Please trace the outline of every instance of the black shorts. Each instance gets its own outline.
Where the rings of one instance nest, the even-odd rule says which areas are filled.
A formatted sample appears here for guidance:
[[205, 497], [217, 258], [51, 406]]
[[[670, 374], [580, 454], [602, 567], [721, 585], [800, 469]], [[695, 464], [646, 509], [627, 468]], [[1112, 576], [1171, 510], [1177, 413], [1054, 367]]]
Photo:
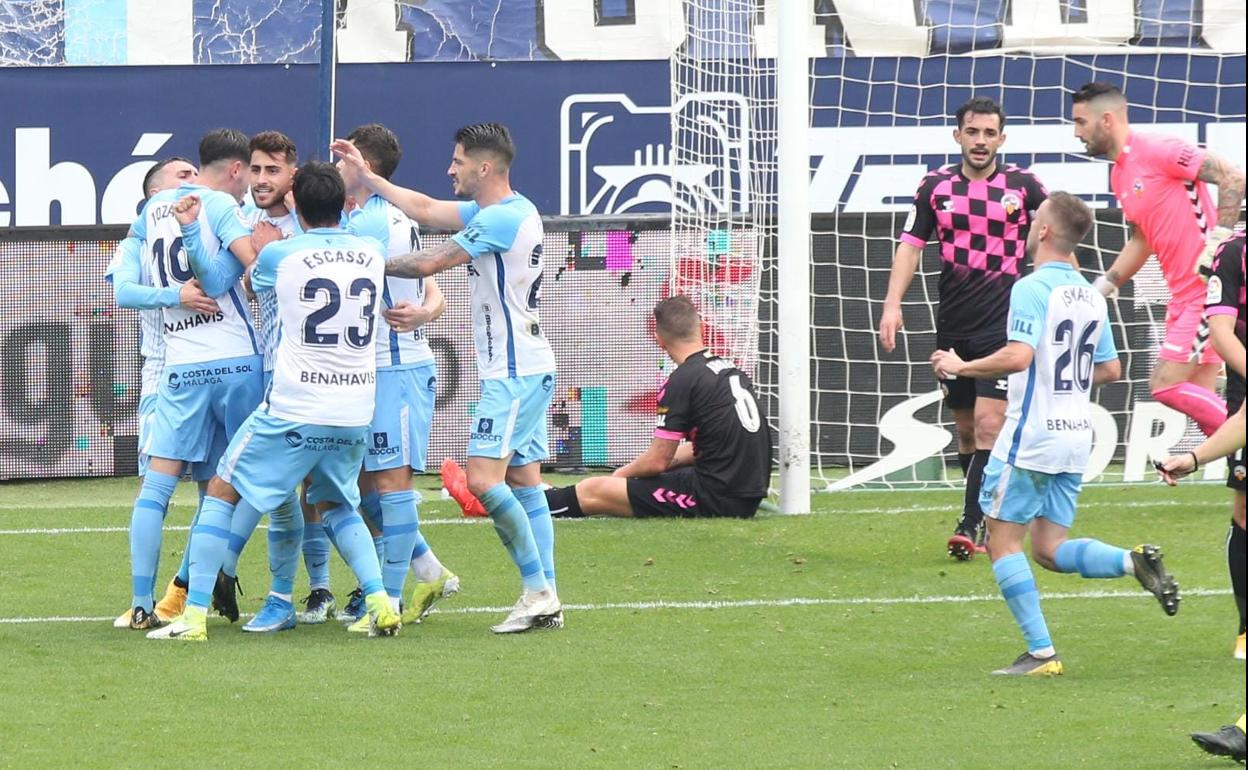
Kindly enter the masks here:
[[691, 467], [684, 467], [652, 477], [626, 479], [629, 500], [634, 516], [641, 518], [656, 517], [706, 518], [710, 517], [749, 518], [755, 515], [762, 497], [744, 498], [715, 494], [707, 491], [699, 482], [696, 471]]
[[[978, 379], [958, 377], [953, 380], [941, 380], [940, 386], [945, 395], [945, 404], [952, 409], [971, 409], [979, 397], [1001, 400], [1008, 400], [1008, 378]], [[942, 350], [952, 349], [965, 361], [982, 358], [992, 354], [1006, 345], [1005, 336], [990, 335], [967, 339], [950, 336], [937, 332], [937, 347]]]
[[[1246, 488], [1245, 481], [1245, 448], [1241, 447], [1228, 457], [1228, 473], [1227, 486], [1240, 492], [1244, 492]], [[1238, 374], [1228, 371], [1226, 394], [1226, 398], [1228, 406], [1228, 418], [1233, 418], [1244, 401], [1245, 393], [1245, 382]]]

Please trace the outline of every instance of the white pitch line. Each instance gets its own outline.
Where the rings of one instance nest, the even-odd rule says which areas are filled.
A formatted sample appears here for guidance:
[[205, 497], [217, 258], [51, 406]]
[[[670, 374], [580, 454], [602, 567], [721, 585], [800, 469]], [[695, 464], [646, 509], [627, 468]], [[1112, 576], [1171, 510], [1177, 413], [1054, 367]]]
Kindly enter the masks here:
[[[103, 526], [97, 527], [32, 528], [0, 530], [0, 536], [47, 535], [86, 534], [101, 533], [128, 533], [130, 528], [121, 526]], [[474, 525], [490, 522], [488, 518], [484, 517], [462, 518], [420, 519], [420, 525]], [[189, 526], [172, 526], [163, 526], [163, 531], [175, 532], [180, 531], [184, 532], [189, 530]], [[585, 521], [589, 519], [561, 519], [560, 523]], [[267, 525], [262, 524], [257, 526], [257, 530], [268, 530]]]
[[[1002, 600], [999, 594], [976, 594], [972, 595], [954, 595], [886, 597], [808, 598], [688, 601], [664, 601], [581, 604], [563, 604], [564, 610], [585, 612], [618, 610], [637, 611], [662, 610], [701, 610], [841, 606], [925, 605], [993, 602]], [[1099, 590], [1083, 592], [1042, 593], [1044, 601], [1069, 600], [1141, 599], [1151, 596], [1143, 591], [1112, 591]], [[111, 621], [116, 617], [52, 616], [0, 618], [0, 625], [10, 625], [44, 623], [89, 623]], [[497, 614], [510, 611], [514, 607], [510, 606], [485, 606], [465, 607], [433, 610], [439, 614]], [[1210, 597], [1231, 595], [1230, 589], [1196, 589], [1182, 591], [1183, 597]]]
[[[1132, 500], [1128, 502], [1110, 502], [1082, 503], [1079, 510], [1094, 510], [1104, 508], [1196, 508], [1202, 503], [1195, 503], [1190, 500]], [[864, 514], [941, 513], [951, 509], [951, 505], [895, 505], [885, 508], [841, 508], [821, 515], [852, 514]], [[0, 535], [59, 534], [83, 534], [117, 532], [130, 532], [126, 527], [53, 527], [55, 528], [0, 529]], [[459, 518], [444, 519], [421, 519], [421, 524], [477, 524], [488, 522], [488, 518]], [[40, 510], [54, 507], [54, 505], [18, 505], [0, 504], [0, 510]], [[787, 518], [785, 513], [759, 513], [758, 518]], [[558, 523], [573, 522], [583, 522], [587, 520], [611, 520], [607, 517], [595, 519], [574, 519], [560, 518]], [[187, 527], [165, 527], [172, 532], [185, 531]], [[100, 505], [96, 508], [120, 508], [120, 505]], [[66, 505], [55, 505], [57, 509], [66, 508]]]

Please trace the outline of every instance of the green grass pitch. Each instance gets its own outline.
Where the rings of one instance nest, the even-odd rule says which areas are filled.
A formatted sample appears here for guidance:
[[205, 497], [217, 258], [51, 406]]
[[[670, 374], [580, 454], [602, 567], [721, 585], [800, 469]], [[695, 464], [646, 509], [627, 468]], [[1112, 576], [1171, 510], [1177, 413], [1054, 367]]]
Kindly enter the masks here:
[[[1244, 708], [1245, 667], [1231, 658], [1235, 616], [1223, 554], [1230, 492], [1220, 485], [1095, 487], [1086, 491], [1075, 532], [1117, 544], [1160, 543], [1185, 593], [1179, 616], [1170, 619], [1132, 580], [1094, 581], [1037, 571], [1046, 614], [1068, 673], [1054, 680], [1005, 681], [988, 675], [1024, 649], [984, 558], [953, 564], [943, 551], [961, 497], [957, 491], [818, 494], [813, 517], [764, 516], [752, 521], [577, 521], [557, 523], [560, 597], [569, 605], [565, 630], [496, 638], [487, 631], [517, 596], [518, 579], [489, 524], [463, 523], [423, 476], [425, 537], [464, 583], [464, 591], [425, 622], [392, 639], [357, 638], [335, 623], [255, 638], [214, 617], [206, 645], [158, 643], [110, 626], [129, 600], [127, 527], [135, 479], [0, 485], [0, 767], [228, 766], [319, 767], [384, 765], [429, 768], [1197, 768], [1231, 766], [1200, 753], [1186, 735], [1233, 721]], [[160, 571], [162, 587], [181, 556], [194, 497], [184, 484], [168, 519]], [[243, 611], [257, 610], [268, 582], [262, 534], [242, 555]], [[335, 556], [334, 589], [343, 598], [353, 583]]]

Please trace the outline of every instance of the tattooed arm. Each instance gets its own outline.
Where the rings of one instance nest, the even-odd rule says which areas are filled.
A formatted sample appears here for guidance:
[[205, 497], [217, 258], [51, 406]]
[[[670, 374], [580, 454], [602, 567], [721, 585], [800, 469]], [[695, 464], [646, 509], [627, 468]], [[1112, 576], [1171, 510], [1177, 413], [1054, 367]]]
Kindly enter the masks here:
[[1197, 175], [1200, 180], [1218, 186], [1218, 226], [1233, 229], [1238, 220], [1245, 193], [1245, 173], [1229, 161], [1209, 151], [1203, 161]]
[[416, 252], [390, 258], [386, 263], [386, 274], [404, 278], [424, 278], [462, 264], [470, 263], [471, 257], [455, 240], [448, 239], [441, 244]]
[[1139, 271], [1153, 251], [1143, 233], [1132, 223], [1128, 223], [1130, 230], [1130, 238], [1104, 275], [1094, 280], [1093, 287], [1109, 298]]

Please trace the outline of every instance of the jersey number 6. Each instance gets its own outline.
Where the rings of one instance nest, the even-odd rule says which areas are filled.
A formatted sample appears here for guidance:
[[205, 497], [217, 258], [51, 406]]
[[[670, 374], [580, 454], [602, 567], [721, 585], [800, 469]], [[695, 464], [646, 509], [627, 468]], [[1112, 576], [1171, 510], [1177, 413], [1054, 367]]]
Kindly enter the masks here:
[[[327, 299], [326, 303], [306, 316], [303, 328], [303, 342], [308, 345], [328, 347], [338, 345], [340, 335], [336, 332], [322, 332], [317, 327], [335, 317], [342, 306], [340, 290], [335, 282], [327, 278], [313, 278], [303, 285], [300, 294], [302, 300], [309, 303], [316, 302], [322, 293]], [[344, 329], [347, 344], [355, 348], [363, 348], [372, 343], [375, 325], [376, 285], [369, 278], [358, 278], [349, 285], [347, 299], [358, 299], [368, 295], [362, 303], [359, 317], [365, 321], [362, 332], [359, 326], [349, 326]]]
[[735, 374], [730, 376], [729, 381], [731, 391], [735, 400], [735, 408], [739, 419], [744, 429], [751, 433], [757, 432], [761, 425], [761, 421], [758, 408], [755, 400], [751, 393], [741, 385], [740, 376]]

